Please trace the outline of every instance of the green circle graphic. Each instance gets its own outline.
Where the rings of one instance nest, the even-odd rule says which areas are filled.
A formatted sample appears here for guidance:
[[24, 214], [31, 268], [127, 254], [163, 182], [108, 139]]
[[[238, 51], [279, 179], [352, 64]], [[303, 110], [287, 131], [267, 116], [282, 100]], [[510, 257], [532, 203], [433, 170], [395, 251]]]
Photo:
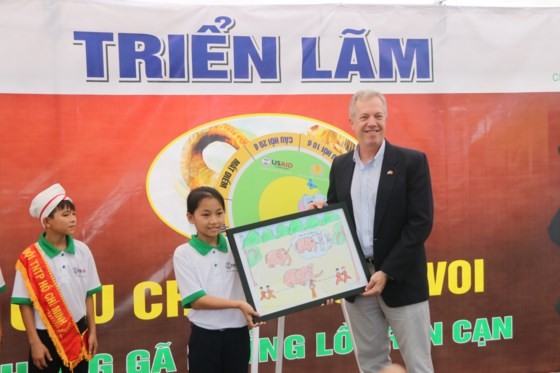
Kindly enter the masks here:
[[289, 149], [284, 148], [267, 152], [255, 158], [238, 172], [232, 186], [233, 191], [231, 195], [230, 210], [233, 220], [229, 225], [234, 226], [239, 226], [301, 211], [305, 208], [306, 204], [315, 198], [325, 198], [328, 187], [328, 173], [331, 166], [320, 156], [293, 148]]

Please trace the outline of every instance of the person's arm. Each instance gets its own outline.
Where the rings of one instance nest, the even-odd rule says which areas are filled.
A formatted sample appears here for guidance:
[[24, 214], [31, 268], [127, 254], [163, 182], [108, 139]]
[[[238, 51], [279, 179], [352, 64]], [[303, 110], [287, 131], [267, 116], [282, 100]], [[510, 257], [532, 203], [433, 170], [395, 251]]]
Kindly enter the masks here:
[[48, 365], [48, 361], [52, 361], [52, 358], [47, 348], [40, 339], [36, 329], [34, 315], [34, 310], [32, 305], [21, 304], [20, 307], [23, 323], [25, 327], [31, 349], [32, 362], [40, 369], [45, 369]]
[[98, 347], [98, 342], [96, 332], [95, 314], [93, 297], [94, 296], [90, 295], [86, 297], [86, 316], [88, 327], [88, 334], [89, 332], [88, 341], [88, 352], [92, 357], [97, 353]]
[[260, 322], [256, 323], [253, 322], [253, 316], [258, 317], [260, 316], [252, 307], [250, 304], [245, 301], [239, 300], [232, 300], [205, 295], [191, 302], [192, 309], [207, 309], [205, 310], [219, 309], [236, 308], [240, 310], [244, 315], [250, 328], [258, 327], [264, 324], [264, 322]]

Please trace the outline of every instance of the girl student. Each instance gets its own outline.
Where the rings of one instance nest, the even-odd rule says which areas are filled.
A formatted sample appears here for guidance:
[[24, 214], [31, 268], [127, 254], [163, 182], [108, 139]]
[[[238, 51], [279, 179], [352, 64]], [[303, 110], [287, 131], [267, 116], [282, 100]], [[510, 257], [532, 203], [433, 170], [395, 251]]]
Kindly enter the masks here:
[[187, 315], [191, 323], [191, 333], [188, 345], [188, 357], [189, 373], [247, 373], [250, 359], [250, 342], [249, 329], [263, 324], [253, 322], [253, 316], [260, 316], [246, 301], [234, 258], [221, 231], [225, 223], [225, 203], [223, 197], [216, 189], [209, 187], [199, 187], [191, 191], [187, 198], [187, 217], [189, 222], [195, 226], [197, 233], [193, 234], [190, 241], [176, 248], [173, 259], [174, 271], [181, 297], [183, 307], [190, 309]]

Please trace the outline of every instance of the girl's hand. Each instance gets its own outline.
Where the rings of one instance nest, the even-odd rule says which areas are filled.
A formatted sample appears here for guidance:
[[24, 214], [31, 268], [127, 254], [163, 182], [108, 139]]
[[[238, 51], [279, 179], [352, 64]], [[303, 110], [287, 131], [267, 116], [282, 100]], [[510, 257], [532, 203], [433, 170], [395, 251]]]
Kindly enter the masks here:
[[251, 305], [244, 301], [240, 301], [240, 303], [238, 307], [243, 313], [247, 321], [248, 325], [251, 329], [257, 327], [267, 324], [264, 322], [259, 322], [255, 323], [253, 320], [253, 317], [260, 317], [260, 315], [253, 309]]

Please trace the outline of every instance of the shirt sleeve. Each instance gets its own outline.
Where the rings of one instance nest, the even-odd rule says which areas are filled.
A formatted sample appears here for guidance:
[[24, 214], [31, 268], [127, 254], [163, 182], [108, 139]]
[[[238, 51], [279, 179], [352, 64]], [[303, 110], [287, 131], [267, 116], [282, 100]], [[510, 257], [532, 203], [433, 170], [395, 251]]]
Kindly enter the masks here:
[[206, 293], [202, 286], [195, 267], [193, 266], [186, 253], [187, 247], [181, 246], [174, 252], [173, 263], [174, 271], [178, 287], [182, 301], [183, 308], [191, 308], [191, 303], [196, 300], [207, 294]]
[[26, 287], [22, 276], [19, 270], [16, 270], [14, 284], [11, 301], [12, 304], [24, 304], [31, 305], [32, 303], [30, 296]]
[[102, 287], [98, 274], [94, 258], [90, 250], [90, 256], [88, 261], [87, 274], [87, 296], [90, 296], [101, 291]]

